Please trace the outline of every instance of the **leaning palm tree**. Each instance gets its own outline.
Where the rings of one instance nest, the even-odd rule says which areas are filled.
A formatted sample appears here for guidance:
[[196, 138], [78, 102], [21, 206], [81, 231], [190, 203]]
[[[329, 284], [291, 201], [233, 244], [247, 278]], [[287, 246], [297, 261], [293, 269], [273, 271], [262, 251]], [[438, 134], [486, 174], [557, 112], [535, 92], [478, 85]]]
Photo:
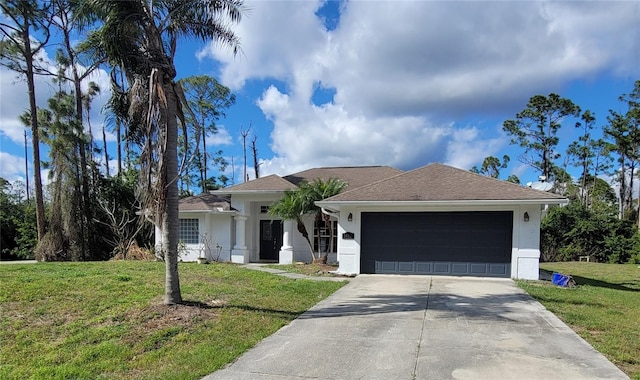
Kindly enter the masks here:
[[[316, 179], [311, 183], [304, 182], [294, 191], [291, 190], [285, 191], [284, 197], [275, 202], [269, 209], [270, 214], [286, 220], [294, 220], [300, 233], [305, 239], [309, 247], [314, 262], [318, 260], [303, 219], [305, 215], [316, 213], [316, 219], [321, 218], [321, 220], [330, 221], [329, 215], [323, 215], [321, 210], [314, 202], [322, 200], [340, 193], [347, 185], [344, 181], [332, 178], [326, 181], [320, 179]], [[322, 259], [326, 263], [326, 255]]]
[[103, 54], [108, 61], [117, 63], [124, 71], [129, 83], [129, 114], [132, 120], [143, 128], [145, 137], [141, 155], [143, 187], [147, 209], [153, 211], [156, 224], [162, 228], [162, 249], [166, 267], [164, 304], [182, 303], [178, 272], [178, 245], [179, 231], [178, 208], [178, 165], [177, 146], [179, 121], [185, 131], [183, 110], [189, 109], [180, 85], [175, 81], [176, 71], [174, 60], [178, 39], [182, 37], [194, 37], [203, 41], [212, 39], [232, 48], [235, 54], [239, 48], [239, 40], [230, 28], [230, 24], [239, 22], [244, 9], [242, 0], [134, 0], [124, 1], [102, 0], [84, 0], [81, 4], [88, 19], [99, 22], [102, 26], [89, 37], [94, 45], [94, 51]]
[[286, 190], [283, 197], [270, 206], [269, 211], [268, 211], [270, 215], [281, 218], [285, 220], [291, 220], [295, 221], [298, 231], [305, 239], [309, 247], [309, 248], [314, 261], [316, 258], [313, 250], [313, 246], [309, 237], [309, 234], [304, 223], [303, 217], [309, 212], [309, 207], [303, 195], [298, 188], [297, 190]]
[[322, 255], [320, 240], [320, 236], [318, 233], [318, 255], [320, 256], [323, 263], [327, 262], [329, 250], [333, 245], [333, 229], [330, 224], [331, 220], [331, 216], [322, 212], [321, 208], [315, 205], [315, 202], [323, 200], [338, 194], [347, 187], [347, 183], [335, 178], [331, 178], [325, 181], [320, 179], [316, 179], [312, 182], [303, 185], [302, 189], [308, 201], [307, 202], [310, 206], [310, 210], [315, 212], [315, 221], [325, 223], [325, 225], [329, 225], [329, 240], [326, 251]]

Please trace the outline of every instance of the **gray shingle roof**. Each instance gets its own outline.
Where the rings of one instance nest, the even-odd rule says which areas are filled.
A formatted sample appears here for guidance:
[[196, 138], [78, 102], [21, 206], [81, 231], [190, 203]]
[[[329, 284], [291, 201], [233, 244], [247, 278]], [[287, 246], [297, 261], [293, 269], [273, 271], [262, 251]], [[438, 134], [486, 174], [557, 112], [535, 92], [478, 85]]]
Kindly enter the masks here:
[[387, 166], [363, 166], [359, 167], [329, 167], [315, 168], [292, 174], [283, 178], [298, 186], [302, 181], [311, 182], [316, 179], [327, 180], [333, 178], [340, 179], [348, 184], [347, 190], [357, 188], [402, 173], [400, 170]]
[[451, 167], [446, 165], [435, 163], [354, 189], [339, 194], [325, 200], [325, 202], [376, 201], [458, 201], [489, 200], [538, 200], [561, 201], [566, 198], [556, 194], [536, 190], [516, 184], [480, 175], [464, 170]]
[[276, 175], [268, 175], [270, 176], [263, 177], [240, 184], [223, 189], [217, 190], [218, 193], [253, 191], [282, 191], [297, 188], [294, 184]]
[[231, 207], [229, 199], [213, 194], [207, 193], [185, 198], [179, 200], [179, 211], [183, 212], [186, 211], [208, 211], [227, 212], [236, 210]]
[[230, 194], [240, 192], [263, 191], [282, 191], [296, 188], [303, 181], [310, 182], [316, 179], [327, 180], [331, 178], [337, 178], [348, 183], [347, 189], [353, 189], [374, 182], [397, 175], [403, 171], [386, 166], [364, 166], [362, 167], [335, 167], [315, 168], [292, 174], [284, 177], [280, 177], [276, 175], [270, 175], [227, 188], [216, 191], [217, 193]]

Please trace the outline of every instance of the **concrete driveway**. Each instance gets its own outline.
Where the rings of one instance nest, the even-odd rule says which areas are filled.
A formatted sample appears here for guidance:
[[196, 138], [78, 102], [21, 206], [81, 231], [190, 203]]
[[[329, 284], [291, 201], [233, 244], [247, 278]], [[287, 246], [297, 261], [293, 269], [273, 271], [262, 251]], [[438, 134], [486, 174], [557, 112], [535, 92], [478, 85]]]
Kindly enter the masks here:
[[438, 379], [625, 379], [629, 378], [542, 306], [517, 288], [511, 280], [450, 277], [360, 275], [334, 294], [318, 304], [290, 324], [264, 340], [227, 367], [210, 375], [206, 379]]

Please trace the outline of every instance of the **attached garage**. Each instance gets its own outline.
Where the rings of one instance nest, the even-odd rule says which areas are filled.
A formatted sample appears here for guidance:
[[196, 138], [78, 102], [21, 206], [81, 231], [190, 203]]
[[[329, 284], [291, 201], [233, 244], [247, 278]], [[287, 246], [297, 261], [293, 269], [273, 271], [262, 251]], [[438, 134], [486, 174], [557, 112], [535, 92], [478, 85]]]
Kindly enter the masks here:
[[326, 213], [338, 217], [338, 272], [346, 274], [411, 274], [498, 277], [525, 279], [537, 279], [539, 274], [540, 240], [540, 223], [544, 209], [550, 205], [566, 204], [568, 200], [560, 195], [544, 192], [440, 164], [433, 164], [350, 190], [316, 203]]
[[422, 274], [503, 277], [510, 277], [513, 216], [512, 211], [497, 211], [493, 212], [362, 212], [361, 239], [360, 273], [395, 274]]

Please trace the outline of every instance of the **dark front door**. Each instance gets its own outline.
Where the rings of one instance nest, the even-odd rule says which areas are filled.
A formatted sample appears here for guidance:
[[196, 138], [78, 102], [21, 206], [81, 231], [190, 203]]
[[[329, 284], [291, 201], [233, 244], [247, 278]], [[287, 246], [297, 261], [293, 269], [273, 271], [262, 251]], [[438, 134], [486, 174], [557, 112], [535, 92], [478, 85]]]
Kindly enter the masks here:
[[279, 260], [279, 254], [282, 244], [282, 222], [279, 220], [260, 220], [260, 250], [259, 254], [260, 260]]

